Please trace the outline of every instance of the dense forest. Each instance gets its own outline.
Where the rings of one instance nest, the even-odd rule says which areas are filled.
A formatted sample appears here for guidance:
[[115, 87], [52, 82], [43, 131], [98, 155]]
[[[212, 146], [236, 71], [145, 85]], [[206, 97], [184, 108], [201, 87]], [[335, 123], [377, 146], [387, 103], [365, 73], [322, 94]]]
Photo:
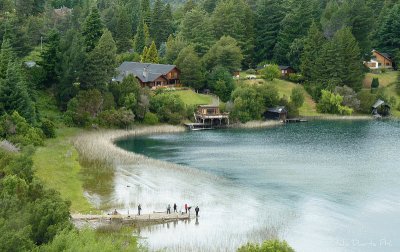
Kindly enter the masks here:
[[[56, 192], [46, 189], [34, 174], [31, 157], [34, 146], [42, 145], [45, 139], [55, 137], [57, 126], [126, 128], [136, 122], [148, 124], [165, 123], [178, 124], [192, 115], [195, 107], [185, 105], [181, 99], [173, 93], [142, 88], [134, 76], [129, 76], [120, 83], [110, 81], [116, 76], [116, 67], [124, 61], [138, 61], [150, 63], [175, 64], [181, 71], [181, 83], [195, 90], [208, 90], [217, 95], [223, 103], [223, 109], [230, 112], [233, 119], [244, 122], [261, 118], [262, 113], [270, 106], [285, 105], [296, 113], [305, 100], [301, 89], [294, 89], [290, 98], [279, 97], [277, 89], [268, 85], [243, 85], [233, 80], [232, 73], [239, 69], [252, 73], [261, 66], [261, 76], [268, 80], [280, 77], [278, 65], [289, 65], [297, 72], [288, 77], [290, 81], [300, 83], [318, 104], [317, 109], [323, 113], [349, 114], [353, 112], [368, 113], [371, 105], [378, 97], [395, 106], [397, 101], [383, 93], [362, 90], [362, 81], [367, 70], [362, 61], [370, 60], [372, 48], [392, 55], [394, 61], [400, 62], [400, 1], [396, 0], [257, 0], [166, 0], [0, 0], [0, 138], [1, 142], [0, 159], [0, 251], [19, 251], [35, 249], [50, 251], [81, 248], [86, 245], [103, 250], [136, 249], [136, 241], [117, 238], [99, 239], [87, 230], [78, 234], [69, 221], [69, 203], [62, 200]], [[50, 106], [54, 103], [56, 112]]]

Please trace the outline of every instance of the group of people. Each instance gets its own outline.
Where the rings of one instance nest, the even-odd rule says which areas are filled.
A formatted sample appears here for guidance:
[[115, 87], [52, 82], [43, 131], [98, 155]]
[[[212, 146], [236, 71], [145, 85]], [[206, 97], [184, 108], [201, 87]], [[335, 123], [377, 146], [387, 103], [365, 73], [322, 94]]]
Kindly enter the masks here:
[[[192, 207], [187, 204], [184, 205], [186, 215], [188, 212], [188, 210], [190, 215], [190, 210]], [[172, 205], [168, 204], [167, 209], [167, 214], [171, 214], [171, 206]], [[177, 208], [176, 202], [175, 204], [174, 202], [173, 209], [174, 213], [178, 213]], [[195, 210], [196, 216], [197, 219], [199, 211], [200, 210], [198, 206], [196, 206]], [[140, 215], [142, 208], [141, 209], [141, 204], [139, 204], [138, 207], [138, 215]]]

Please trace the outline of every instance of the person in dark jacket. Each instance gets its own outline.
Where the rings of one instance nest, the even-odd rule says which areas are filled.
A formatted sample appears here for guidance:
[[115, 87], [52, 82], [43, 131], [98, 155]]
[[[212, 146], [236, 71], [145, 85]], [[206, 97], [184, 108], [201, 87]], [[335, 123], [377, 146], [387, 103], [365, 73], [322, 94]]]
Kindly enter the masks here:
[[186, 203], [184, 207], [185, 207], [185, 213], [187, 214], [188, 209], [188, 205]]
[[168, 204], [167, 209], [167, 214], [170, 214], [170, 210], [171, 208], [170, 204]]
[[174, 212], [174, 213], [177, 212], [177, 206], [175, 202], [173, 206]]
[[198, 218], [199, 208], [197, 205], [195, 209], [196, 217], [197, 219], [197, 216]]
[[138, 206], [138, 215], [140, 215], [141, 209], [142, 211], [141, 205], [140, 203]]

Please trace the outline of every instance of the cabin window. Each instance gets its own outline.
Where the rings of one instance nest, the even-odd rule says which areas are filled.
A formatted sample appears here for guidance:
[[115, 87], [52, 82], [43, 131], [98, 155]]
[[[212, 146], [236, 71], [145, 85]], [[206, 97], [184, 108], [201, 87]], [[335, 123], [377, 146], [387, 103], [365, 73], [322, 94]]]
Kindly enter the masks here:
[[389, 64], [387, 61], [386, 66], [390, 66], [390, 62]]

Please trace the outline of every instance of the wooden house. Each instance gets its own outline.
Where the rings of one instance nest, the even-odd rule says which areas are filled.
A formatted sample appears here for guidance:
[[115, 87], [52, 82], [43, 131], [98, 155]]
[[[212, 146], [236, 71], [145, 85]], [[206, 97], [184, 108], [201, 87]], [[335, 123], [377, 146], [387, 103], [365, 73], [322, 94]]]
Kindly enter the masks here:
[[229, 123], [229, 113], [221, 113], [218, 105], [199, 105], [197, 111], [194, 115], [196, 123], [200, 123], [211, 126], [220, 125], [228, 125]]
[[115, 81], [121, 82], [124, 78], [131, 74], [135, 76], [139, 81], [142, 87], [156, 88], [159, 87], [174, 86], [180, 83], [179, 79], [180, 75], [180, 71], [175, 65], [159, 64], [146, 63], [134, 62], [124, 62], [116, 69], [119, 74], [116, 78], [112, 79]]
[[279, 68], [281, 71], [282, 78], [283, 77], [287, 77], [289, 74], [294, 73], [295, 73], [294, 69], [292, 67], [288, 66], [281, 66], [280, 64]]
[[369, 62], [364, 62], [364, 63], [367, 67], [373, 70], [376, 69], [380, 69], [384, 68], [389, 69], [393, 68], [394, 64], [393, 60], [392, 59], [389, 54], [385, 53], [382, 53], [376, 50], [373, 50], [372, 52], [372, 56]]

